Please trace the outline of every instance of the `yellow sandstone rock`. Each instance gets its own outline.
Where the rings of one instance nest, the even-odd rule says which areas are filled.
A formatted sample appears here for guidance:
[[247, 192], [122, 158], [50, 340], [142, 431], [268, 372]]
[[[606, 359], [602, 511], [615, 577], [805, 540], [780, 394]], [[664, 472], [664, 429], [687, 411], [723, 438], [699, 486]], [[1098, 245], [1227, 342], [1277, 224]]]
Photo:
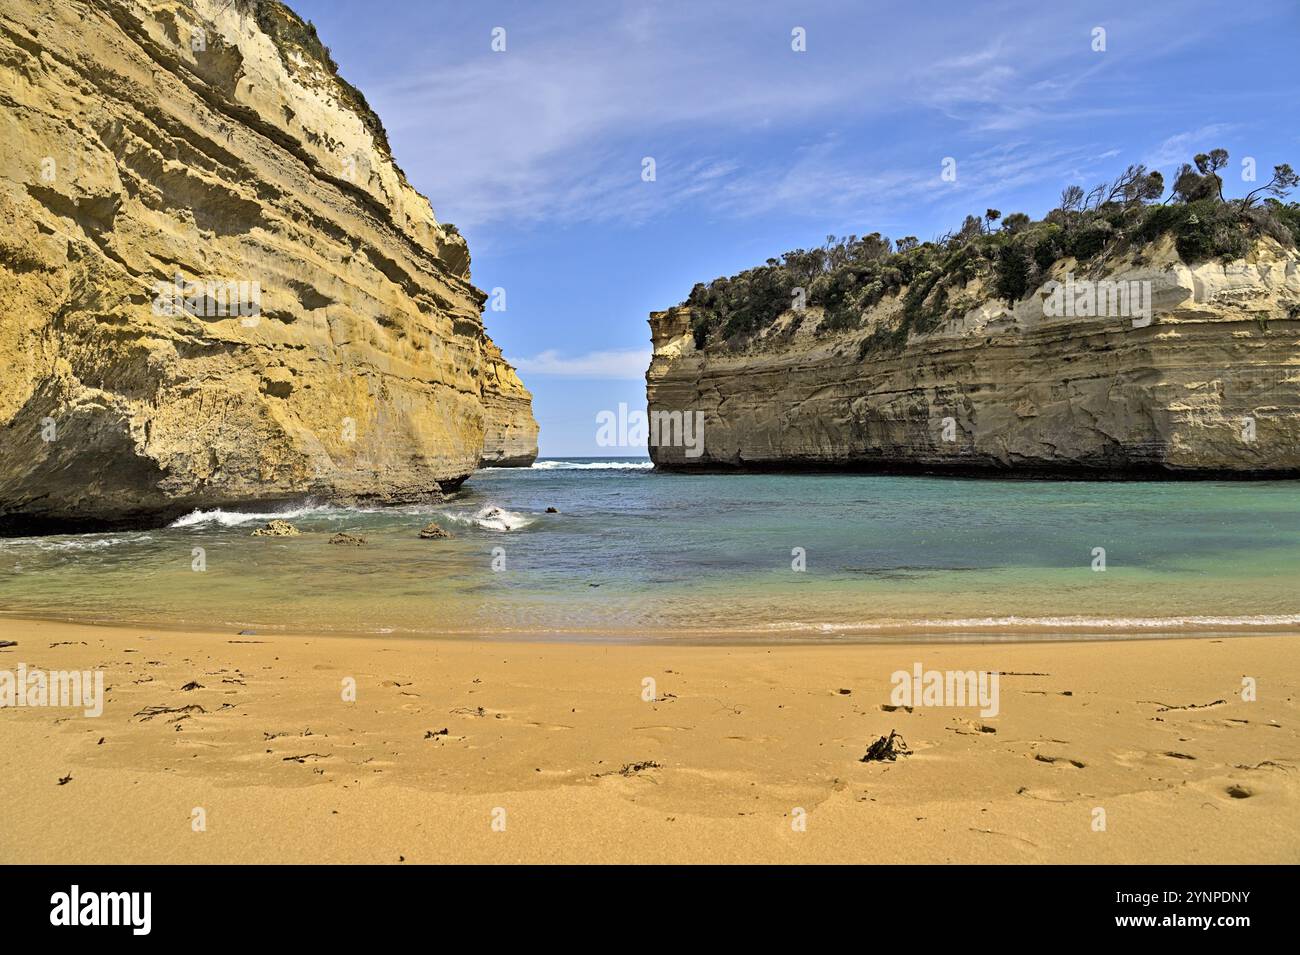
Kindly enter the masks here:
[[524, 467], [531, 465], [538, 453], [538, 426], [531, 412], [531, 396], [514, 368], [505, 359], [496, 344], [488, 340], [485, 351], [486, 366], [483, 388], [483, 401], [487, 417], [485, 443], [481, 466]]
[[[878, 329], [889, 330], [899, 321], [902, 295], [883, 299], [852, 331], [822, 330], [820, 309], [808, 308], [798, 324], [790, 312], [739, 349], [721, 342], [696, 349], [689, 305], [650, 314], [654, 351], [647, 378], [651, 441], [660, 415], [663, 445], [649, 449], [657, 466], [668, 468], [851, 468], [1090, 475], [1277, 476], [1300, 473], [1300, 255], [1265, 237], [1243, 260], [1186, 265], [1168, 237], [1089, 280], [1135, 282], [1150, 295], [1148, 317], [1051, 315], [1048, 284], [1009, 308], [974, 279], [961, 293], [966, 311], [893, 351], [859, 348]], [[702, 413], [703, 453], [692, 456], [664, 412]], [[1051, 281], [1065, 283], [1074, 262], [1057, 262]]]
[[[156, 523], [196, 508], [312, 497], [345, 502], [435, 500], [494, 454], [519, 458], [520, 432], [536, 430], [523, 387], [504, 364], [481, 324], [482, 293], [471, 284], [467, 246], [455, 228], [441, 223], [393, 161], [382, 126], [360, 93], [342, 80], [313, 30], [277, 0], [0, 0], [0, 366], [0, 527]], [[504, 434], [508, 447], [484, 446], [488, 432]]]

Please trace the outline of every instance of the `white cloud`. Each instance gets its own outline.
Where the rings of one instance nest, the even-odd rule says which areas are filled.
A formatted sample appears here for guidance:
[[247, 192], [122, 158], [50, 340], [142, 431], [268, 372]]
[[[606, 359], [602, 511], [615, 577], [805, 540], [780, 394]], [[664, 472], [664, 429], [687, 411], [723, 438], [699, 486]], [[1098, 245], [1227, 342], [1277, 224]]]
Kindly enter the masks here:
[[1229, 124], [1216, 123], [1206, 125], [1194, 130], [1168, 137], [1144, 160], [1149, 167], [1157, 169], [1167, 168], [1189, 162], [1195, 154], [1208, 151], [1221, 145], [1219, 140], [1234, 128]]
[[[654, 6], [621, 16], [602, 6], [587, 8], [561, 29], [514, 35], [509, 53], [492, 56], [473, 50], [460, 62], [447, 62], [366, 89], [396, 141], [402, 165], [421, 172], [415, 184], [429, 193], [437, 214], [463, 227], [509, 221], [513, 226], [615, 219], [642, 221], [690, 202], [706, 211], [742, 213], [781, 206], [888, 196], [898, 181], [920, 170], [883, 170], [883, 160], [824, 148], [819, 141], [829, 130], [900, 111], [930, 107], [969, 112], [972, 123], [987, 122], [985, 103], [1016, 87], [1029, 67], [1024, 50], [1004, 50], [1001, 40], [967, 56], [972, 24], [950, 15], [919, 32], [891, 17], [874, 21], [870, 53], [834, 34], [843, 9], [830, 20], [810, 9], [808, 54], [789, 50], [790, 12], [782, 3], [754, 3], [742, 17], [719, 5]], [[654, 156], [659, 169], [655, 183], [640, 178], [642, 156]], [[756, 169], [747, 163], [755, 151], [765, 158]]]
[[546, 375], [572, 378], [642, 380], [650, 363], [651, 353], [649, 349], [626, 349], [621, 350], [594, 351], [582, 355], [563, 357], [555, 350], [546, 350], [532, 357], [507, 359], [522, 374], [528, 376]]

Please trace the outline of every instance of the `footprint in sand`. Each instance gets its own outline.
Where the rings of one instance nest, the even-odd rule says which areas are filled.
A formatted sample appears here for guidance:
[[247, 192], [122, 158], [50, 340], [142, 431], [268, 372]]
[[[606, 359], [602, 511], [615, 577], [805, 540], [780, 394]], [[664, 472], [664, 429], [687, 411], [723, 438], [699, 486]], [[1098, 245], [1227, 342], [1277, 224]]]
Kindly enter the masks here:
[[1022, 786], [1016, 792], [1017, 796], [1055, 803], [1071, 803], [1076, 798], [1057, 790], [1026, 787]]
[[1033, 754], [1033, 759], [1040, 762], [1057, 765], [1067, 766], [1072, 766], [1079, 769], [1085, 768], [1086, 764], [1079, 760], [1061, 756], [1055, 756], [1044, 754]]
[[471, 718], [482, 718], [509, 719], [508, 713], [502, 711], [498, 711], [480, 706], [473, 707], [467, 706], [453, 708], [449, 712], [453, 715]]
[[973, 735], [996, 734], [997, 729], [977, 720], [954, 718], [955, 726], [945, 727], [950, 731], [962, 735]]
[[662, 724], [638, 726], [630, 728], [634, 731], [689, 731], [694, 727]]

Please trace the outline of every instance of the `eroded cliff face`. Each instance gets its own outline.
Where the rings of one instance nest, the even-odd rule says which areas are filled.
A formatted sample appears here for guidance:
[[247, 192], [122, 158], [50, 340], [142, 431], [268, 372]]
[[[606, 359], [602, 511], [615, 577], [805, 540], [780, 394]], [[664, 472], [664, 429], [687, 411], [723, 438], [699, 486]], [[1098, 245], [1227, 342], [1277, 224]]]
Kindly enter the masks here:
[[489, 340], [485, 350], [485, 367], [482, 395], [486, 418], [486, 430], [480, 466], [511, 467], [529, 467], [537, 457], [539, 427], [532, 414], [531, 397], [513, 366], [508, 363], [497, 346]]
[[382, 127], [359, 92], [340, 79], [314, 32], [276, 0], [0, 0], [0, 301], [0, 524], [4, 527], [155, 523], [196, 508], [304, 497], [395, 502], [436, 499], [476, 468], [500, 393], [494, 355], [481, 323], [482, 294], [470, 282], [467, 246], [454, 228], [444, 227], [392, 160]]
[[[1065, 474], [1069, 475], [1274, 476], [1300, 474], [1300, 264], [1295, 253], [1266, 238], [1243, 261], [1186, 266], [1166, 238], [1100, 275], [1078, 275], [1075, 279], [1149, 282], [1152, 308], [1148, 325], [1140, 315], [1054, 316], [1049, 284], [1009, 308], [974, 281], [963, 292], [973, 306], [961, 317], [889, 351], [860, 345], [878, 328], [889, 330], [899, 318], [900, 297], [884, 299], [852, 332], [824, 332], [816, 310], [787, 315], [738, 351], [722, 343], [697, 351], [688, 306], [651, 314], [653, 356], [647, 379], [649, 411], [703, 413], [703, 453], [692, 458], [681, 445], [650, 447], [656, 466], [668, 468], [846, 468]], [[1064, 282], [1076, 263], [1070, 259], [1056, 264], [1053, 281]]]

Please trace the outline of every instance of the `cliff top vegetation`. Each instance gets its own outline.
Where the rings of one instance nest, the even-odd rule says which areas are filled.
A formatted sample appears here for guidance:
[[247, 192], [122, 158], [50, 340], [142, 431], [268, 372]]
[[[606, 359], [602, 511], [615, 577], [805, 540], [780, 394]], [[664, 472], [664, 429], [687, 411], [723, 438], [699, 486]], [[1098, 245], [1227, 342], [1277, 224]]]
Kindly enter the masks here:
[[1038, 221], [1021, 211], [1004, 216], [995, 208], [967, 217], [959, 229], [923, 243], [912, 235], [895, 240], [878, 234], [829, 237], [822, 247], [794, 250], [741, 273], [696, 285], [684, 303], [692, 307], [696, 346], [739, 347], [770, 326], [802, 296], [804, 306], [823, 309], [822, 333], [860, 328], [864, 313], [889, 296], [903, 295], [901, 319], [891, 328], [879, 328], [862, 345], [861, 353], [899, 347], [912, 332], [925, 333], [966, 309], [958, 293], [972, 278], [984, 277], [995, 295], [1009, 303], [1022, 299], [1046, 280], [1053, 264], [1072, 257], [1079, 266], [1099, 266], [1170, 234], [1181, 259], [1189, 265], [1213, 259], [1233, 260], [1242, 257], [1259, 238], [1267, 236], [1290, 248], [1300, 242], [1300, 203], [1283, 201], [1300, 180], [1289, 164], [1276, 165], [1270, 178], [1236, 198], [1225, 198], [1221, 171], [1227, 164], [1228, 152], [1217, 148], [1182, 166], [1167, 193], [1163, 175], [1138, 163], [1088, 191], [1074, 184], [1062, 191], [1058, 205]]

